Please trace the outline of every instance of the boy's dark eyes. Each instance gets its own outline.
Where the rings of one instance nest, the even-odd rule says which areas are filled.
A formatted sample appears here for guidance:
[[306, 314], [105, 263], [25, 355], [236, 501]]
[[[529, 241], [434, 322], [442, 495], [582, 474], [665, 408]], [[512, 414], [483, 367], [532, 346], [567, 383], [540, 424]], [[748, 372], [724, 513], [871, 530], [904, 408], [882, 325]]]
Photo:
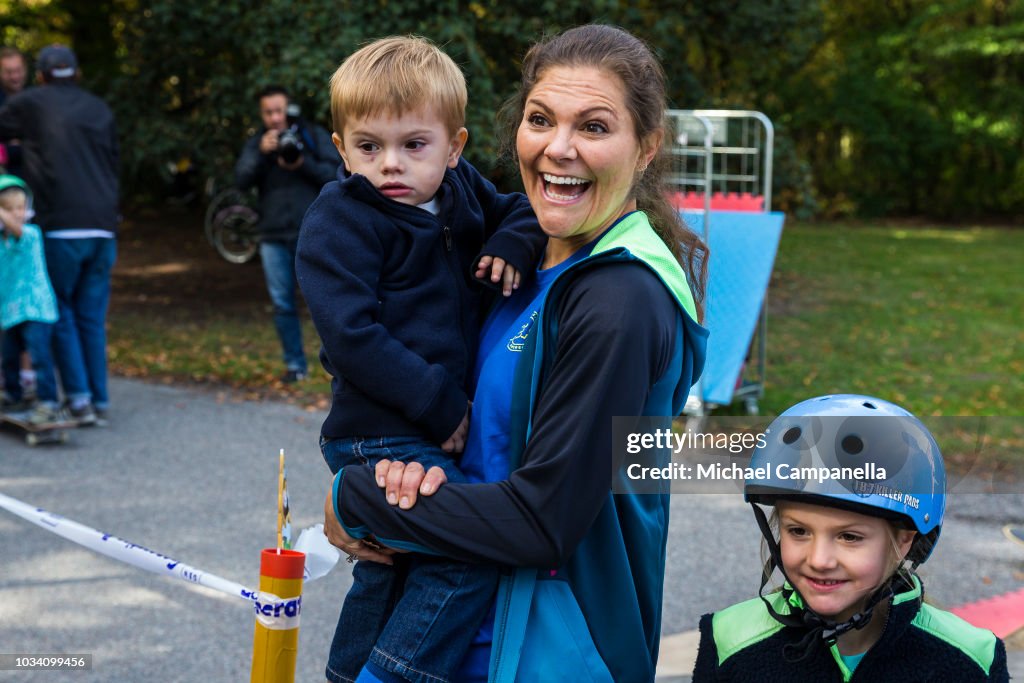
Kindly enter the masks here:
[[358, 147], [361, 151], [369, 153], [375, 152], [378, 146], [373, 143], [367, 142], [363, 142], [358, 145]]
[[411, 150], [415, 150], [420, 149], [427, 144], [423, 141], [419, 140], [414, 140], [406, 143], [406, 148]]

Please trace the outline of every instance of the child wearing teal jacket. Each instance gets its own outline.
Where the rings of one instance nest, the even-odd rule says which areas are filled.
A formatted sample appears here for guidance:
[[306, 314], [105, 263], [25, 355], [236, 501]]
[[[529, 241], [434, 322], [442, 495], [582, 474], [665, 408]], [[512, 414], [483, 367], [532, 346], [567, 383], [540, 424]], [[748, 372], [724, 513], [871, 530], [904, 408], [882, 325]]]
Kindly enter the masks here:
[[58, 397], [53, 362], [50, 349], [53, 323], [58, 319], [56, 300], [46, 269], [42, 233], [38, 226], [24, 222], [31, 202], [31, 191], [21, 179], [10, 175], [0, 175], [0, 220], [3, 230], [0, 242], [0, 324], [3, 331], [2, 350], [2, 367], [5, 393], [3, 408], [7, 412], [23, 411], [32, 407], [25, 403], [21, 381], [21, 356], [26, 351], [30, 354], [35, 375], [38, 401], [28, 419], [35, 424], [45, 424], [57, 420]]

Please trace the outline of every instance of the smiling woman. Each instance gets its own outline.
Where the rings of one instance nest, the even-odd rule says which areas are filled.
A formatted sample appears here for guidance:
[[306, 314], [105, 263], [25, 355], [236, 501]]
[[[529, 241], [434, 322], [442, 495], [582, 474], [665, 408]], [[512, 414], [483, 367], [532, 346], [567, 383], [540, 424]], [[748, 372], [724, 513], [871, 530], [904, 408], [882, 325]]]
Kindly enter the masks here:
[[518, 163], [524, 186], [543, 229], [553, 238], [544, 264], [554, 264], [578, 247], [596, 238], [618, 218], [639, 207], [676, 258], [685, 263], [688, 279], [695, 292], [697, 308], [701, 313], [708, 248], [682, 224], [677, 212], [666, 201], [663, 192], [667, 164], [662, 145], [666, 133], [664, 71], [640, 40], [622, 41], [611, 26], [584, 26], [534, 47], [524, 62], [522, 88], [505, 106], [500, 114], [507, 132], [503, 147]]
[[632, 191], [636, 172], [649, 164], [660, 142], [660, 131], [651, 132], [642, 140], [638, 139], [625, 105], [626, 99], [623, 82], [615, 75], [595, 67], [555, 67], [549, 69], [533, 89], [527, 101], [517, 136], [519, 167], [527, 195], [542, 227], [551, 239], [544, 264], [548, 268], [562, 262], [584, 244], [590, 242], [620, 217], [637, 208]]
[[[654, 679], [660, 633], [668, 517], [668, 495], [612, 495], [612, 416], [677, 415], [703, 364], [707, 333], [699, 323], [707, 251], [661, 196], [660, 156], [666, 106], [663, 72], [648, 48], [633, 36], [615, 27], [592, 25], [572, 29], [534, 46], [525, 57], [520, 92], [505, 109], [526, 194], [548, 241], [543, 256], [514, 293], [496, 304], [482, 327], [471, 386], [475, 387], [468, 439], [459, 466], [469, 483], [447, 483], [442, 469], [382, 461], [374, 472], [364, 466], [341, 469], [327, 502], [325, 528], [331, 541], [359, 557], [373, 557], [355, 541], [373, 533], [383, 545], [511, 568], [453, 681], [550, 681], [583, 680], [646, 683]], [[465, 627], [475, 629], [473, 615], [465, 615]], [[417, 505], [417, 493], [431, 498]]]

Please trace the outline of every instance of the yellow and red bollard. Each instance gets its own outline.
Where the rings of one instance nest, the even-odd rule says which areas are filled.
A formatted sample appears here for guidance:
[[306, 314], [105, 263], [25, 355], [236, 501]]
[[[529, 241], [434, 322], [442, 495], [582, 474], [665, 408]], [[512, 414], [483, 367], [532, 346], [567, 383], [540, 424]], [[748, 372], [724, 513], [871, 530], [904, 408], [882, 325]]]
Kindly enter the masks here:
[[259, 594], [255, 602], [256, 618], [251, 676], [250, 683], [293, 683], [295, 677], [305, 553], [291, 550], [270, 548], [262, 550], [259, 590]]

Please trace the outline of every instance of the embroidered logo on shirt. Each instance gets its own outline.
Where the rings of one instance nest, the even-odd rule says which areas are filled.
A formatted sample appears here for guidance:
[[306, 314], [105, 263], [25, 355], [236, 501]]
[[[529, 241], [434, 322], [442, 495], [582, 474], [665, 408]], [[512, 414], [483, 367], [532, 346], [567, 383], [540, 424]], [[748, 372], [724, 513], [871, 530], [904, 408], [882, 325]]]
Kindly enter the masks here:
[[507, 349], [514, 352], [522, 352], [524, 348], [530, 332], [538, 316], [538, 311], [534, 310], [531, 314], [530, 318], [522, 327], [519, 332], [510, 339], [507, 344]]

